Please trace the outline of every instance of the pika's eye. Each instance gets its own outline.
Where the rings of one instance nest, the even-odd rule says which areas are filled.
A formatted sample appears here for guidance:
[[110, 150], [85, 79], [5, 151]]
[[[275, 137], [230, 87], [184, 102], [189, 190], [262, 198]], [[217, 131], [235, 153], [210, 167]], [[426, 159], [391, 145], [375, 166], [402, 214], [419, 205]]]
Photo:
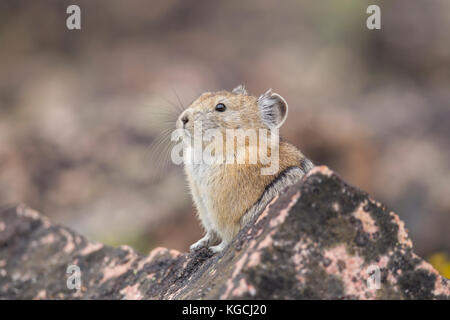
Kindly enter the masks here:
[[226, 110], [226, 106], [222, 103], [220, 103], [216, 105], [215, 110], [219, 112], [224, 112]]

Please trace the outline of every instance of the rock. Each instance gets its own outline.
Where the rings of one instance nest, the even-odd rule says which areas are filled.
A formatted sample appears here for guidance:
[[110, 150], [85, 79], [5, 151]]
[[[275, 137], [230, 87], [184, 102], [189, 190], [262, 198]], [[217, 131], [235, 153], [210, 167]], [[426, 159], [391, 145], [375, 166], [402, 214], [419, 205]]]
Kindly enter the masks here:
[[[127, 246], [114, 248], [90, 241], [67, 228], [53, 225], [42, 215], [23, 205], [1, 209], [0, 220], [0, 298], [49, 299], [232, 299], [246, 298], [253, 299], [450, 299], [450, 281], [439, 275], [433, 267], [415, 254], [403, 223], [398, 216], [360, 190], [347, 184], [326, 167], [315, 167], [303, 180], [272, 200], [266, 209], [238, 234], [229, 247], [219, 254], [213, 255], [206, 249], [188, 254], [164, 248], [156, 248], [147, 256], [140, 256]], [[73, 273], [67, 273], [69, 265], [79, 266], [81, 288], [68, 289], [67, 282], [73, 280]]]

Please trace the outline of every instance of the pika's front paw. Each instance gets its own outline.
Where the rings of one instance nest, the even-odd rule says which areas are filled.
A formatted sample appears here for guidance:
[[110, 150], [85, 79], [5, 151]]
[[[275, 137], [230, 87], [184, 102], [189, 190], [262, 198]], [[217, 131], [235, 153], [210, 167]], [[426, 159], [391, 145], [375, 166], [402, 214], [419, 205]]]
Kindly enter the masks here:
[[210, 238], [207, 236], [205, 236], [190, 246], [190, 251], [192, 252], [197, 251], [204, 247], [207, 247], [210, 242]]
[[222, 241], [219, 245], [213, 246], [209, 248], [213, 253], [218, 253], [222, 251], [226, 247], [227, 243], [223, 242]]

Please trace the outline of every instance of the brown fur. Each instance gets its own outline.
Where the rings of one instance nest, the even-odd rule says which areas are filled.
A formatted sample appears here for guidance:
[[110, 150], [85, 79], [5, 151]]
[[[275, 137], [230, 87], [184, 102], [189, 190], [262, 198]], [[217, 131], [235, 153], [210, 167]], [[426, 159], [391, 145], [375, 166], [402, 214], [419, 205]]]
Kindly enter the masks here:
[[235, 234], [234, 229], [240, 227], [240, 220], [243, 215], [258, 199], [266, 188], [281, 172], [290, 167], [298, 166], [303, 156], [295, 147], [286, 142], [280, 142], [280, 166], [278, 172], [273, 175], [262, 175], [260, 170], [263, 165], [259, 162], [256, 164], [227, 164], [217, 167], [217, 171], [213, 177], [211, 187], [211, 193], [215, 195], [213, 202], [214, 210], [217, 216], [217, 226], [222, 229], [233, 228], [231, 239]]

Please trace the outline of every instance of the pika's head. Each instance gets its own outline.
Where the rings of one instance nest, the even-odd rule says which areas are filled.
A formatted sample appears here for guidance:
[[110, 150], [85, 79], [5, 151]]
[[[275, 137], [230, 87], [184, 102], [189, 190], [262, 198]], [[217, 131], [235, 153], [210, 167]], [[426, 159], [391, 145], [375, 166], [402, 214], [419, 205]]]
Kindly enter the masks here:
[[220, 130], [224, 133], [226, 129], [272, 129], [281, 127], [287, 117], [288, 111], [288, 106], [285, 100], [279, 95], [269, 90], [259, 97], [249, 96], [242, 84], [231, 91], [209, 92], [203, 94], [192, 103], [179, 117], [176, 124], [178, 129], [187, 129], [192, 135], [195, 126], [200, 125], [202, 131], [213, 129]]

